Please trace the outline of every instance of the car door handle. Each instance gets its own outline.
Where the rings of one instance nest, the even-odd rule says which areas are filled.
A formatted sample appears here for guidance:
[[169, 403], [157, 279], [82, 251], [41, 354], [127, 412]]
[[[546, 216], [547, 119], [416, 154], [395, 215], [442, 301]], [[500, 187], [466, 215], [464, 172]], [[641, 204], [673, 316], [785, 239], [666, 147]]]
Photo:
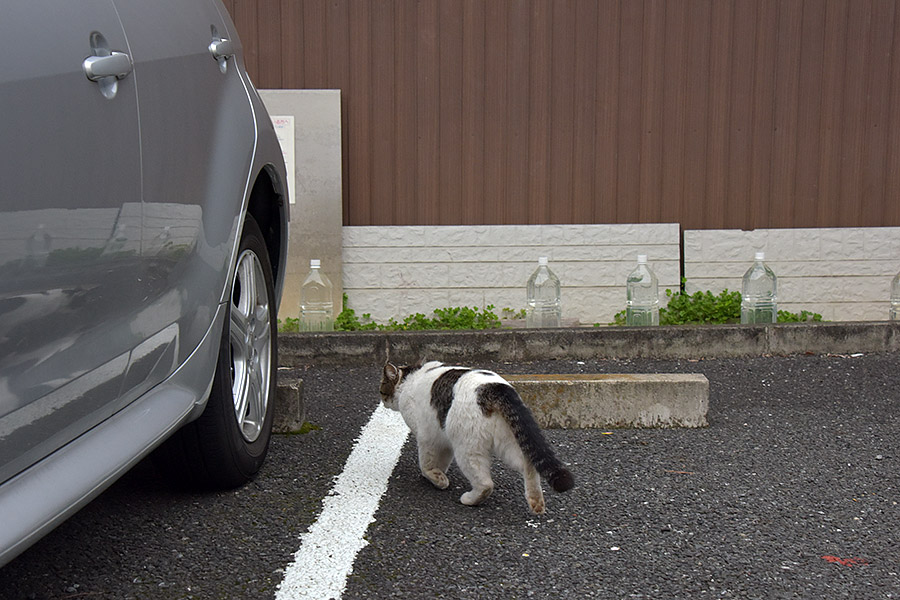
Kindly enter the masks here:
[[99, 81], [104, 78], [109, 77], [114, 77], [117, 79], [121, 79], [127, 76], [134, 69], [130, 58], [128, 54], [115, 51], [106, 56], [90, 56], [85, 59], [83, 63], [83, 69], [88, 79], [92, 81]]
[[218, 61], [220, 59], [228, 59], [234, 55], [234, 50], [232, 41], [228, 39], [216, 39], [211, 42], [209, 46], [209, 51], [214, 58]]

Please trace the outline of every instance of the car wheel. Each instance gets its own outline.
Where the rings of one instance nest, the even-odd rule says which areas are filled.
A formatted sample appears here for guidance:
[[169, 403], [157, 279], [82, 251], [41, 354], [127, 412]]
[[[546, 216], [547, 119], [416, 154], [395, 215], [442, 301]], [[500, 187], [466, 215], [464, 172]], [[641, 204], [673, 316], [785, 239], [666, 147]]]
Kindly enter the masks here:
[[185, 426], [164, 443], [156, 453], [156, 462], [179, 482], [192, 486], [223, 488], [236, 487], [252, 479], [261, 467], [268, 450], [274, 413], [277, 367], [277, 336], [273, 277], [264, 239], [256, 221], [248, 214], [244, 224], [232, 286], [228, 318], [223, 329], [215, 375], [206, 408], [199, 418]]

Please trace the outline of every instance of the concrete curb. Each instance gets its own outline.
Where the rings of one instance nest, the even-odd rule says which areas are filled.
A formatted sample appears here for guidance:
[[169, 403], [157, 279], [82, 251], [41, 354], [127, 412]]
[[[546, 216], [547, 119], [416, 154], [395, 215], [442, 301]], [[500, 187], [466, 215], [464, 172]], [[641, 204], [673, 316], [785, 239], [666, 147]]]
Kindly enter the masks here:
[[900, 351], [900, 322], [880, 321], [875, 322], [811, 323], [764, 325], [734, 325], [487, 330], [483, 331], [357, 332], [281, 334], [279, 350], [281, 366], [294, 367], [310, 364], [368, 364], [381, 365], [388, 360], [406, 362], [427, 358], [465, 364], [484, 362], [522, 362], [552, 359], [623, 359], [638, 358], [671, 359], [735, 358], [770, 355], [889, 352]]
[[708, 425], [706, 417], [709, 403], [709, 382], [703, 374], [595, 374], [527, 375], [503, 375], [515, 388], [542, 428], [561, 428], [565, 429], [623, 427], [704, 427]]
[[[361, 332], [281, 334], [279, 350], [281, 365], [288, 368], [314, 364], [371, 365], [378, 369], [388, 360], [406, 364], [424, 358], [474, 366], [481, 362], [523, 362], [552, 359], [586, 360], [595, 359], [700, 359], [802, 354], [844, 354], [900, 351], [900, 322], [809, 323], [768, 325], [735, 325], [487, 330], [483, 331]], [[577, 383], [572, 376], [556, 376], [555, 384], [534, 381], [514, 384], [543, 427], [612, 427], [616, 426], [705, 427], [708, 404], [708, 381], [701, 375], [687, 375], [704, 381], [676, 381], [677, 375], [611, 375], [629, 381], [602, 381], [595, 375], [593, 381]], [[289, 402], [302, 402], [302, 398], [286, 391]]]

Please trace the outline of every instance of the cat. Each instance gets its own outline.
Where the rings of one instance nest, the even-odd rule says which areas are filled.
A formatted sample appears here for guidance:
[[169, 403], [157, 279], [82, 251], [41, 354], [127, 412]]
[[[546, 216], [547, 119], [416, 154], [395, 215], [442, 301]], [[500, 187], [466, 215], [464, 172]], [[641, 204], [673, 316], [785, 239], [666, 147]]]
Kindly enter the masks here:
[[545, 477], [556, 492], [563, 492], [573, 488], [574, 477], [555, 456], [528, 408], [511, 385], [496, 373], [448, 365], [435, 361], [409, 366], [396, 366], [389, 362], [384, 366], [380, 390], [383, 403], [387, 408], [399, 411], [416, 438], [420, 471], [437, 489], [447, 489], [449, 482], [446, 472], [453, 458], [473, 488], [460, 496], [461, 503], [471, 506], [480, 504], [490, 496], [494, 488], [490, 470], [494, 455], [523, 475], [526, 499], [532, 513], [543, 514], [546, 508], [539, 476]]

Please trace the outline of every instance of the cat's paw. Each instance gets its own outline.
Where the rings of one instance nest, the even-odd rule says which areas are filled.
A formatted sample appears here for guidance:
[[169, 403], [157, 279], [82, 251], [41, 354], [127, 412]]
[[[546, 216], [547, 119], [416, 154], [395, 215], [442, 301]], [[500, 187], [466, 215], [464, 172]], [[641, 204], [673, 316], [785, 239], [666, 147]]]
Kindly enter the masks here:
[[449, 479], [444, 472], [437, 470], [433, 470], [422, 473], [436, 488], [443, 490], [449, 487]]
[[461, 495], [460, 500], [461, 503], [468, 506], [475, 506], [480, 504], [490, 496], [493, 490], [492, 486], [491, 488], [486, 488], [480, 491], [472, 490]]
[[543, 498], [528, 498], [529, 509], [535, 514], [540, 515], [545, 513], [545, 502]]

